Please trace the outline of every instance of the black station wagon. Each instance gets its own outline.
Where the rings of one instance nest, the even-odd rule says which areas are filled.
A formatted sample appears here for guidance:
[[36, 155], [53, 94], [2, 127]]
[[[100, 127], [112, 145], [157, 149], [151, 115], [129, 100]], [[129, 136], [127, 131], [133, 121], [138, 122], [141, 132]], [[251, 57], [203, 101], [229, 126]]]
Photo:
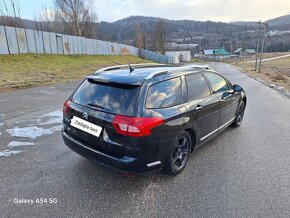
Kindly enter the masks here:
[[170, 174], [178, 174], [185, 168], [189, 155], [194, 149], [212, 138], [230, 125], [236, 127], [241, 126], [247, 101], [245, 91], [238, 85], [232, 85], [229, 81], [207, 66], [192, 65], [182, 66], [151, 64], [142, 64], [129, 66], [119, 66], [102, 69], [87, 77], [65, 103], [63, 111], [64, 115], [63, 120], [64, 127], [62, 133], [65, 144], [73, 150], [91, 160], [124, 174], [136, 174], [163, 169]]

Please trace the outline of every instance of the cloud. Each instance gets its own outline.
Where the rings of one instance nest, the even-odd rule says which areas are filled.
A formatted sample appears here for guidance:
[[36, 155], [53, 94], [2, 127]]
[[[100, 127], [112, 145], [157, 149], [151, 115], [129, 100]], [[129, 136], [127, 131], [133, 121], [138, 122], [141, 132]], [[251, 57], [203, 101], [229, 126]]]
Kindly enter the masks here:
[[111, 22], [133, 15], [138, 15], [160, 17], [171, 19], [188, 19], [204, 21], [210, 20], [227, 22], [234, 21], [245, 21], [265, 20], [289, 13], [290, 4], [290, 0], [246, 0], [185, 0], [181, 1], [175, 0], [157, 0], [159, 1], [148, 0], [94, 0], [97, 13], [100, 21], [107, 21]]

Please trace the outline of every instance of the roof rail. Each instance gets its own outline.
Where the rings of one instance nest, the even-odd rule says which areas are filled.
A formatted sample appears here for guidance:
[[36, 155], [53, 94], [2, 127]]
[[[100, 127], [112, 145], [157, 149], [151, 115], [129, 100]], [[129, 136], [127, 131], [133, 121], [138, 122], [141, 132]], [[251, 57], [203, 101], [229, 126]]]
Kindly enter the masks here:
[[178, 71], [194, 69], [201, 69], [212, 70], [212, 68], [211, 68], [207, 65], [199, 65], [193, 64], [191, 65], [187, 65], [177, 66], [169, 70], [168, 69], [159, 71], [153, 72], [146, 77], [146, 79], [150, 79], [157, 76], [162, 75], [165, 73], [169, 73], [171, 71]]
[[[150, 67], [155, 67], [170, 66], [167, 64], [151, 63], [143, 63], [141, 64], [130, 64], [131, 67], [138, 68], [147, 67], [145, 68]], [[126, 65], [119, 65], [110, 67], [102, 68], [96, 71], [95, 73], [98, 73], [108, 71], [114, 70], [121, 69], [123, 68], [128, 69], [130, 68], [128, 64], [124, 64]]]

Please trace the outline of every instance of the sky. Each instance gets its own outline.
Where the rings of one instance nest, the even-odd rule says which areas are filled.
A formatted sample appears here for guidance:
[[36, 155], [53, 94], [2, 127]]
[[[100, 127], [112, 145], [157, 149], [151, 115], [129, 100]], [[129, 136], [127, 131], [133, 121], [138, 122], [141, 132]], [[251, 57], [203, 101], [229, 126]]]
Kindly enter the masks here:
[[[151, 16], [177, 20], [182, 19], [188, 19], [200, 21], [205, 21], [209, 20], [214, 21], [228, 22], [237, 21], [256, 21], [260, 20], [265, 21], [269, 19], [288, 14], [290, 13], [290, 0], [154, 0], [90, 0], [92, 1], [98, 16], [98, 21], [104, 21], [111, 22], [133, 15]], [[18, 0], [20, 3], [22, 12], [22, 16], [29, 19], [33, 19], [45, 6], [51, 7], [53, 3], [53, 0]]]

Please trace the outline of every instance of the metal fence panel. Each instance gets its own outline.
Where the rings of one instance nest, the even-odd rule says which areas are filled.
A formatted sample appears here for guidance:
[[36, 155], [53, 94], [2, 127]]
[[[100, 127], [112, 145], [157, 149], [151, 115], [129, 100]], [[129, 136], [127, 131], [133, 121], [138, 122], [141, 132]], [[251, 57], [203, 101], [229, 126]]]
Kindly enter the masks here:
[[91, 55], [93, 53], [92, 50], [92, 40], [90, 39], [85, 39], [86, 45], [86, 54]]
[[94, 38], [92, 41], [92, 49], [93, 55], [96, 55], [97, 53], [97, 47], [96, 46], [97, 42]]
[[100, 46], [99, 44], [100, 48], [100, 55], [104, 55], [105, 53], [104, 49], [104, 45], [103, 41], [100, 41]]
[[101, 54], [101, 51], [100, 40], [96, 40], [96, 54], [99, 55]]
[[51, 32], [49, 33], [50, 35], [50, 39], [51, 53], [53, 54], [57, 54], [58, 52], [57, 47], [56, 34]]
[[82, 52], [82, 54], [87, 54], [86, 43], [86, 38], [82, 37], [81, 38]]
[[72, 36], [74, 50], [74, 54], [79, 54], [78, 41], [76, 36]]
[[19, 54], [18, 44], [16, 35], [16, 31], [14, 27], [9, 27], [5, 26], [5, 28], [7, 39], [9, 49], [9, 53], [12, 54]]
[[22, 53], [28, 53], [28, 49], [27, 45], [26, 36], [25, 29], [21, 28], [16, 28], [16, 35], [18, 43], [19, 52]]
[[120, 49], [121, 47], [122, 46], [117, 43], [115, 44], [116, 48], [116, 52], [115, 53], [116, 55], [120, 55], [120, 50], [122, 49]]
[[62, 35], [63, 41], [64, 54], [70, 54], [70, 48], [69, 44], [68, 37], [67, 35]]
[[106, 46], [104, 41], [101, 42], [102, 47], [101, 52], [102, 50], [102, 55], [106, 55]]
[[108, 42], [104, 42], [104, 47], [105, 55], [109, 55], [109, 49], [110, 51], [109, 44]]
[[28, 29], [24, 30], [26, 31], [26, 36], [27, 42], [28, 52], [31, 53], [37, 53], [36, 46], [35, 38], [34, 34], [34, 30]]
[[83, 54], [82, 45], [82, 38], [81, 37], [77, 37], [78, 49], [79, 53], [77, 54]]
[[56, 39], [57, 49], [57, 53], [60, 54], [64, 54], [63, 39], [62, 34], [56, 34]]
[[116, 50], [114, 43], [107, 42], [107, 45], [109, 49], [108, 50], [108, 55], [114, 55], [115, 53], [115, 48]]
[[0, 54], [9, 54], [8, 46], [5, 32], [4, 26], [0, 26]]
[[49, 54], [51, 53], [51, 49], [50, 42], [49, 32], [42, 32], [43, 38], [44, 52]]
[[140, 52], [140, 57], [145, 58], [143, 59], [148, 59], [156, 62], [163, 63], [172, 63], [172, 61], [170, 57], [165, 55], [158, 54], [147, 50], [141, 49]]
[[122, 45], [121, 49], [120, 50], [120, 54], [123, 55], [129, 55], [130, 54], [130, 50], [129, 47]]
[[66, 36], [68, 37], [69, 49], [69, 54], [74, 54], [74, 48], [73, 37], [71, 36]]
[[88, 39], [84, 37], [73, 36], [58, 34], [50, 32], [43, 32], [34, 30], [10, 27], [6, 27], [0, 26], [0, 54], [14, 54], [25, 53], [30, 52], [35, 53], [72, 54], [104, 55], [132, 55], [136, 56], [140, 55], [140, 57], [154, 61], [162, 63], [174, 63], [173, 58], [168, 56], [159, 54], [146, 50], [140, 50], [135, 47], [127, 45], [104, 41], [92, 39]]
[[40, 31], [34, 30], [34, 34], [36, 49], [37, 53], [44, 53], [43, 41], [42, 32]]
[[105, 45], [103, 41], [100, 42], [100, 46], [101, 50], [100, 48], [101, 52], [101, 55], [105, 55]]

